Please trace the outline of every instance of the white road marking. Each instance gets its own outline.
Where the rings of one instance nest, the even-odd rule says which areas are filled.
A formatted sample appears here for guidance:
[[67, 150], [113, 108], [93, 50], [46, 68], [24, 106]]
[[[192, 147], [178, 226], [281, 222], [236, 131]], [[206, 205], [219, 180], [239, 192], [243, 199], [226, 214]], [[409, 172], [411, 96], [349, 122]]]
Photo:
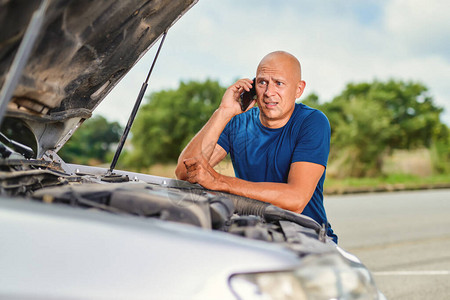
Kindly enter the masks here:
[[446, 275], [450, 275], [450, 270], [426, 270], [422, 271], [388, 271], [372, 272], [373, 275], [380, 276], [410, 276], [408, 275], [417, 276], [425, 276]]

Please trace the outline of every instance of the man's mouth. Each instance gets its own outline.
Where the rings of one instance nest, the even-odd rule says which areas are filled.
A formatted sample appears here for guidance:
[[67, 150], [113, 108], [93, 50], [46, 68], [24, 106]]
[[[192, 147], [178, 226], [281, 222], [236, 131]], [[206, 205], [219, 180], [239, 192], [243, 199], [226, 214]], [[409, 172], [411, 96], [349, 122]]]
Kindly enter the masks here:
[[275, 108], [277, 106], [278, 102], [272, 102], [266, 101], [264, 102], [266, 107], [269, 108]]

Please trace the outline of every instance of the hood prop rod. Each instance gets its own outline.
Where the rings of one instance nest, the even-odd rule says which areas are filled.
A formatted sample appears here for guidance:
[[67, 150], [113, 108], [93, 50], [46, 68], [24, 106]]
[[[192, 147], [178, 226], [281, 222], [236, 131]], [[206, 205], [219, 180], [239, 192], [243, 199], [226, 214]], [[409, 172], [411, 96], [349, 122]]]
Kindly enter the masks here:
[[140, 105], [144, 96], [146, 90], [148, 86], [148, 82], [151, 74], [153, 70], [163, 44], [167, 34], [167, 31], [165, 31], [152, 64], [146, 79], [143, 83], [128, 121], [120, 140], [113, 159], [111, 163], [110, 167], [105, 176], [111, 176], [123, 148], [125, 142], [130, 130], [138, 111]]

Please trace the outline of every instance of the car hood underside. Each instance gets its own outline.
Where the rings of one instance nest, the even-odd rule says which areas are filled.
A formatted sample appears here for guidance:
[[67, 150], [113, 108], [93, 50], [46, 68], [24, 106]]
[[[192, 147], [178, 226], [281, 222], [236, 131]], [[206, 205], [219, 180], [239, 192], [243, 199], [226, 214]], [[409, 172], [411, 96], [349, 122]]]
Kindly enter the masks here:
[[[118, 82], [157, 40], [166, 31], [194, 4], [197, 0], [169, 0], [147, 1], [135, 0], [117, 1], [53, 0], [48, 2], [43, 18], [43, 22], [15, 89], [8, 107], [7, 116], [23, 120], [34, 134], [37, 140], [37, 158], [41, 157], [47, 149], [58, 150], [82, 122], [91, 116], [92, 112]], [[38, 8], [40, 1], [7, 1], [0, 1], [0, 87], [3, 85], [30, 23], [33, 14]]]

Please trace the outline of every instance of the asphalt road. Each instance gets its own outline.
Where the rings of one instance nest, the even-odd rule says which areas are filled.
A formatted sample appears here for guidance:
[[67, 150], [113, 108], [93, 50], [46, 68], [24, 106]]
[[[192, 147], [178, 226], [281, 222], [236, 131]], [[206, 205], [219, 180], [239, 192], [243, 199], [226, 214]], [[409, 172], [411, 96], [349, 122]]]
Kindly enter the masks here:
[[388, 299], [450, 299], [450, 189], [420, 191], [336, 196], [326, 196], [325, 205], [329, 219], [333, 228], [339, 237], [339, 245], [359, 257], [362, 261], [373, 273], [378, 287]]

